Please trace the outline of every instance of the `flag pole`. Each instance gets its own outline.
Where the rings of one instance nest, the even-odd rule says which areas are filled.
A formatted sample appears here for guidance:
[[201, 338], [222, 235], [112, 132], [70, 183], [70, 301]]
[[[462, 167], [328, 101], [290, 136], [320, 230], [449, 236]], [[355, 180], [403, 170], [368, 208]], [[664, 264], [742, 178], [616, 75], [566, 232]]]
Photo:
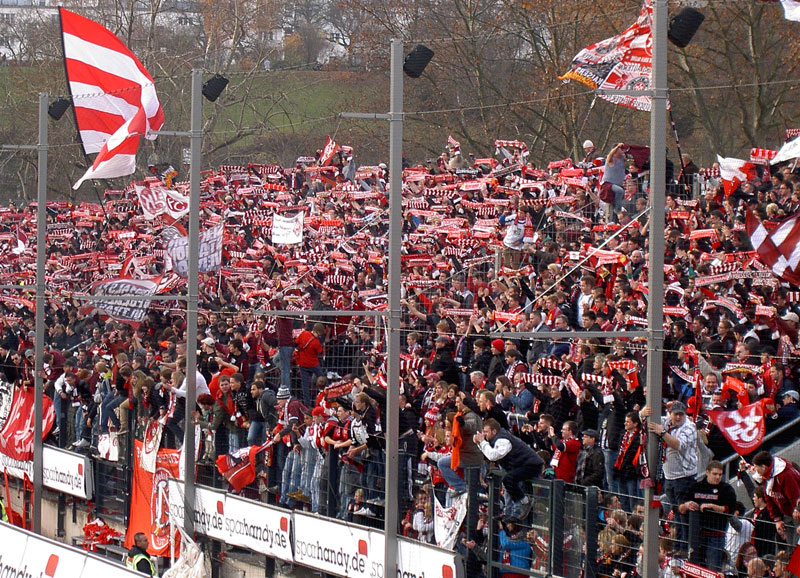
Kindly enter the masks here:
[[47, 116], [49, 96], [47, 93], [39, 93], [39, 102], [38, 176], [37, 195], [37, 229], [35, 317], [35, 342], [34, 411], [33, 454], [33, 532], [41, 534], [43, 483], [43, 442], [42, 438], [43, 406], [43, 364], [45, 321], [45, 286], [46, 250], [46, 236], [47, 216], [46, 209], [48, 158], [48, 123]]

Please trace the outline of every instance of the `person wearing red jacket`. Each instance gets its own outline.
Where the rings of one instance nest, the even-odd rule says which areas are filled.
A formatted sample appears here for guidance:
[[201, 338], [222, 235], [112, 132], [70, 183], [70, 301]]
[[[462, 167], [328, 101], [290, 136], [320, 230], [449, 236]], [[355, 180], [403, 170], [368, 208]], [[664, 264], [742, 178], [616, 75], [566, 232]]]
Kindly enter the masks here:
[[773, 457], [766, 451], [761, 451], [753, 459], [754, 467], [764, 486], [766, 503], [771, 519], [775, 521], [778, 534], [783, 535], [785, 531], [784, 516], [791, 516], [800, 498], [800, 472], [788, 461], [779, 457]]
[[323, 323], [315, 323], [311, 331], [305, 330], [298, 335], [296, 342], [296, 349], [297, 353], [296, 362], [299, 367], [303, 401], [306, 406], [311, 406], [312, 397], [310, 388], [312, 377], [316, 382], [316, 378], [324, 375], [319, 358], [323, 350], [320, 338], [325, 334], [325, 329]]

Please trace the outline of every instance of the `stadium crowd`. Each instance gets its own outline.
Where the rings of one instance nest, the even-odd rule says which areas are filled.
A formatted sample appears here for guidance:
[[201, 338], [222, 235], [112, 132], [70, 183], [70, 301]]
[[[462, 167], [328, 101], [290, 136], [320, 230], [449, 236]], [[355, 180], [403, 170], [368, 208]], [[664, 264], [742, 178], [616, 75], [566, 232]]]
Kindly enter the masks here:
[[[761, 265], [745, 228], [748, 210], [768, 228], [800, 208], [800, 178], [787, 166], [726, 192], [714, 170], [700, 171], [687, 157], [668, 175], [663, 416], [653, 416], [645, 401], [646, 341], [640, 337], [603, 338], [600, 332], [646, 329], [648, 221], [647, 149], [620, 143], [602, 157], [587, 140], [584, 159], [557, 161], [541, 169], [528, 162], [524, 142], [496, 141], [497, 158], [472, 158], [452, 139], [443, 155], [420, 166], [404, 165], [403, 338], [400, 403], [401, 523], [403, 533], [433, 543], [435, 500], [449, 506], [465, 494], [478, 522], [458, 542], [479, 568], [488, 531], [484, 509], [487, 461], [504, 470], [504, 521], [498, 536], [504, 564], [527, 570], [535, 566], [544, 536], [531, 527], [536, 511], [528, 481], [541, 477], [601, 488], [598, 575], [636, 577], [644, 503], [642, 481], [649, 468], [663, 484], [663, 576], [671, 576], [671, 560], [688, 556], [688, 518], [700, 511], [702, 547], [692, 549], [694, 562], [738, 576], [780, 575], [796, 540], [800, 475], [792, 463], [762, 452], [740, 463], [751, 504], [738, 503], [719, 462], [736, 452], [707, 412], [737, 409], [763, 399], [767, 432], [798, 418], [798, 338], [800, 293]], [[357, 521], [380, 517], [384, 504], [385, 329], [378, 317], [323, 314], [386, 309], [387, 183], [387, 166], [357, 167], [350, 147], [339, 147], [333, 158], [301, 157], [293, 168], [256, 164], [204, 172], [201, 211], [202, 228], [224, 224], [222, 268], [201, 274], [196, 411], [191, 414], [204, 433], [203, 463], [267, 441], [251, 491], [273, 502]], [[155, 177], [119, 191], [107, 191], [104, 203], [48, 203], [48, 298], [44, 386], [56, 409], [52, 442], [90, 452], [100, 435], [139, 436], [153, 419], [163, 423], [165, 447], [179, 447], [183, 440], [186, 387], [185, 315], [178, 302], [154, 302], [140, 324], [103, 316], [102, 305], [80, 300], [93, 282], [111, 275], [156, 278], [172, 292], [186, 282], [170, 271], [165, 228], [181, 229], [180, 220], [142, 215], [136, 189], [165, 186]], [[33, 385], [33, 302], [28, 292], [5, 289], [0, 297], [0, 369], [8, 383]], [[32, 283], [34, 207], [0, 209], [3, 275], [11, 283]], [[278, 247], [269, 238], [273, 218], [303, 213], [303, 243]], [[644, 449], [649, 433], [663, 441], [663, 463], [647, 465]], [[574, 332], [574, 337], [547, 338], [550, 331]], [[274, 311], [312, 311], [286, 318]]]

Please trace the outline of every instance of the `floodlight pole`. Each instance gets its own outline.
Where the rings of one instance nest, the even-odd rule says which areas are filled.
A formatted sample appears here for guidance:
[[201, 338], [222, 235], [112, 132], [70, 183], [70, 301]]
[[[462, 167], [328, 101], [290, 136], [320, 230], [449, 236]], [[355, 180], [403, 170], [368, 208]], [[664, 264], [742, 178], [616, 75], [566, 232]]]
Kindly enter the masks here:
[[[664, 337], [663, 321], [665, 220], [667, 97], [668, 92], [667, 75], [667, 23], [668, 15], [667, 0], [654, 0], [651, 29], [653, 38], [652, 61], [652, 80], [650, 146], [650, 208], [649, 248], [648, 307], [648, 341], [646, 402], [653, 412], [651, 421], [660, 421], [662, 408], [663, 369], [662, 365]], [[645, 489], [644, 576], [659, 576], [659, 508], [654, 506], [656, 491], [654, 485]], [[648, 437], [647, 458], [651, 476], [655, 476], [658, 463], [661, 440], [653, 435]]]
[[185, 431], [183, 450], [184, 464], [184, 528], [188, 535], [192, 535], [194, 526], [195, 484], [195, 430], [192, 420], [192, 412], [196, 406], [197, 340], [198, 298], [200, 183], [203, 132], [202, 127], [202, 70], [192, 69], [192, 96], [190, 138], [190, 149], [191, 153], [188, 246], [188, 255], [186, 319], [186, 401], [184, 427]]
[[48, 108], [49, 94], [39, 93], [39, 135], [37, 148], [38, 152], [37, 217], [36, 269], [35, 316], [35, 333], [34, 420], [33, 443], [33, 532], [41, 534], [43, 484], [43, 442], [42, 438], [43, 406], [43, 365], [45, 318], [45, 294], [46, 240], [47, 214], [46, 209], [48, 158]]
[[398, 543], [397, 539], [399, 470], [399, 370], [401, 303], [401, 250], [403, 221], [402, 216], [402, 169], [403, 109], [403, 44], [401, 39], [391, 39], [390, 91], [390, 170], [388, 284], [387, 359], [386, 446], [385, 453], [385, 500], [384, 513], [385, 529], [384, 578], [397, 576], [397, 563]]

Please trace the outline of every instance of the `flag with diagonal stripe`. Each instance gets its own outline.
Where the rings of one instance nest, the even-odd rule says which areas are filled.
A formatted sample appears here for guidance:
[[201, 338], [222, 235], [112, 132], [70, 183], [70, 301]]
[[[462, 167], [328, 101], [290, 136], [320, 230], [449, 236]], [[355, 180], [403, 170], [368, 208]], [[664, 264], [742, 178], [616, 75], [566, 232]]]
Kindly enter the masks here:
[[86, 179], [111, 178], [128, 175], [135, 171], [135, 157], [141, 136], [154, 139], [148, 132], [160, 130], [165, 119], [156, 93], [153, 79], [136, 57], [112, 32], [95, 22], [63, 8], [59, 8], [66, 73], [81, 141], [86, 154], [98, 153], [89, 169], [74, 186], [76, 190]]

